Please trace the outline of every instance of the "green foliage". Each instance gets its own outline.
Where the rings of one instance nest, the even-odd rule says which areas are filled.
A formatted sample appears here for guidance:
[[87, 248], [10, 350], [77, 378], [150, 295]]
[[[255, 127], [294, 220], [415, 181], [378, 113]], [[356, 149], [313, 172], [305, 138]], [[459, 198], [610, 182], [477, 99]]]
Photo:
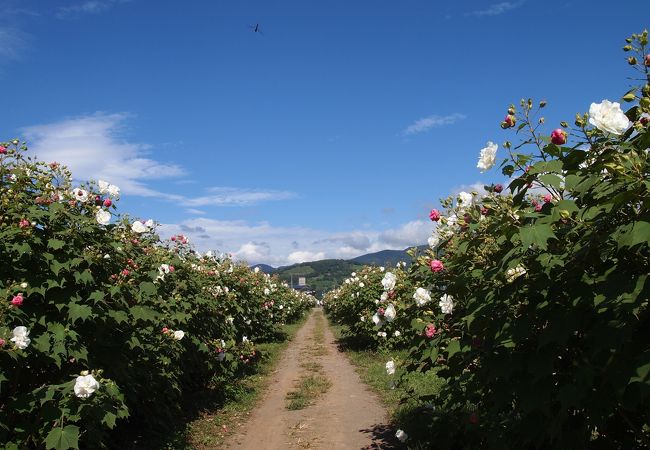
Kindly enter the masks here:
[[[473, 194], [471, 203], [454, 201], [453, 197], [442, 202], [447, 209], [435, 232], [441, 243], [411, 268], [405, 282], [431, 289], [432, 298], [453, 297], [453, 311], [443, 312], [442, 304], [414, 309], [407, 296], [397, 300], [398, 313], [410, 316], [409, 354], [401, 368], [407, 374], [435, 372], [445, 383], [433, 397], [420, 396], [422, 401], [430, 401], [434, 408], [424, 432], [416, 430], [425, 448], [475, 449], [640, 449], [650, 445], [650, 70], [643, 63], [633, 63], [643, 75], [644, 88], [627, 92], [625, 100], [633, 104], [624, 114], [631, 121], [618, 134], [611, 130], [628, 121], [617, 111], [598, 118], [597, 107], [590, 115], [577, 114], [576, 128], [569, 130], [572, 144], [550, 144], [550, 138], [542, 135], [540, 113], [531, 100], [521, 100], [519, 112], [511, 105], [508, 113], [520, 127], [512, 131], [524, 136], [521, 145], [505, 144], [509, 157], [502, 164], [503, 173], [510, 177], [509, 195], [486, 185], [487, 195]], [[637, 51], [642, 62], [647, 53], [647, 31], [630, 37], [628, 51]], [[332, 293], [333, 311], [355, 309]], [[359, 303], [377, 295], [375, 282], [359, 294]], [[428, 263], [439, 258], [445, 270], [430, 272]], [[337, 313], [332, 316], [344, 324], [346, 319]]]
[[[116, 217], [105, 225], [100, 213], [114, 213], [117, 194], [101, 184], [89, 183], [73, 189], [71, 173], [56, 163], [47, 164], [25, 157], [27, 149], [17, 141], [1, 143], [4, 151], [0, 153], [0, 259], [5, 262], [0, 267], [0, 403], [0, 441], [9, 447], [65, 449], [111, 447], [120, 448], [144, 430], [153, 434], [164, 432], [178, 421], [182, 396], [212, 384], [222, 385], [248, 372], [260, 356], [253, 343], [274, 338], [280, 324], [299, 319], [314, 300], [295, 292], [277, 280], [226, 259], [194, 253], [182, 235], [161, 243], [152, 224], [134, 225], [128, 217]], [[74, 387], [82, 376], [91, 377], [100, 386], [86, 394]], [[113, 196], [113, 204], [108, 207], [102, 202], [106, 196]], [[11, 340], [20, 331], [22, 326], [30, 334]]]

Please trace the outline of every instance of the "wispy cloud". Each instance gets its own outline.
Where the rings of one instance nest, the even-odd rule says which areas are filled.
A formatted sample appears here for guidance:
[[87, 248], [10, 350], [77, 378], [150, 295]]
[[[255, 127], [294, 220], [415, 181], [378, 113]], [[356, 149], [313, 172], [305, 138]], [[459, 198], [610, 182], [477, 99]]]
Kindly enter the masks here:
[[430, 130], [431, 128], [454, 124], [455, 123], [466, 118], [466, 115], [459, 113], [454, 113], [446, 116], [432, 115], [418, 120], [404, 129], [403, 134], [406, 135], [412, 135], [421, 133]]
[[62, 19], [76, 18], [86, 14], [99, 14], [111, 8], [116, 4], [125, 3], [131, 0], [86, 0], [72, 5], [60, 7], [55, 14], [57, 18]]
[[196, 217], [177, 224], [166, 224], [161, 227], [161, 235], [168, 236], [178, 233], [188, 235], [199, 251], [216, 250], [231, 253], [237, 258], [251, 264], [264, 263], [276, 266], [328, 258], [339, 258], [348, 259], [364, 254], [387, 249], [403, 249], [410, 246], [425, 243], [434, 228], [429, 220], [418, 220], [406, 223], [394, 228], [381, 230], [369, 229], [339, 232], [303, 227], [289, 227], [275, 226], [267, 222], [252, 222], [241, 220], [223, 221], [200, 217]]
[[497, 16], [517, 8], [523, 5], [524, 1], [522, 0], [515, 2], [511, 2], [507, 1], [493, 4], [486, 8], [487, 9], [472, 11], [466, 15], [481, 16]]
[[116, 113], [110, 114], [98, 112], [93, 114], [50, 123], [28, 126], [21, 130], [27, 139], [31, 150], [39, 159], [47, 161], [56, 161], [68, 166], [77, 180], [103, 179], [119, 186], [127, 194], [148, 197], [154, 197], [174, 202], [191, 210], [191, 214], [205, 214], [202, 210], [196, 208], [207, 206], [246, 206], [268, 201], [277, 201], [295, 198], [297, 194], [287, 191], [234, 187], [212, 187], [205, 190], [205, 195], [191, 197], [159, 191], [150, 187], [148, 183], [153, 180], [171, 179], [188, 174], [184, 168], [172, 162], [162, 162], [154, 159], [152, 146], [148, 144], [130, 142], [123, 137], [127, 120], [133, 116], [127, 113]]
[[0, 60], [7, 61], [14, 61], [20, 59], [27, 46], [28, 35], [15, 28], [4, 28], [0, 30]]

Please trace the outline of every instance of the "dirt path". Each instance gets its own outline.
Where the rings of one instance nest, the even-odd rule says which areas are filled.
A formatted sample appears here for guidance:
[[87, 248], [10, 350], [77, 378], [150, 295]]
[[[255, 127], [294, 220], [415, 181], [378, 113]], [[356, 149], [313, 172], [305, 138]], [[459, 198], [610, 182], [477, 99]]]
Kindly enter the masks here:
[[[360, 380], [354, 369], [345, 356], [338, 351], [335, 340], [320, 310], [314, 310], [305, 324], [285, 351], [262, 402], [252, 414], [242, 432], [234, 436], [227, 447], [233, 449], [258, 450], [278, 450], [307, 448], [328, 450], [371, 449], [386, 449], [399, 448], [393, 437], [396, 431], [387, 427], [388, 419], [385, 410], [376, 398]], [[322, 365], [320, 373], [331, 382], [329, 390], [312, 405], [300, 410], [288, 410], [286, 396], [288, 392], [295, 391], [296, 382], [305, 374], [305, 361]], [[325, 323], [324, 328], [319, 322]]]

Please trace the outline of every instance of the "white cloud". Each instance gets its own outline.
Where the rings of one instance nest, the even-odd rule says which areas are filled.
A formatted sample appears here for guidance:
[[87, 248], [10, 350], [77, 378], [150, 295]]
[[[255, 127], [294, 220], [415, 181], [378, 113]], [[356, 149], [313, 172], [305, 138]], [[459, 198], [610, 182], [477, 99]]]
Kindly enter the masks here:
[[295, 198], [295, 193], [284, 191], [231, 187], [215, 187], [207, 189], [206, 196], [188, 197], [158, 191], [149, 187], [147, 181], [173, 178], [186, 175], [186, 170], [178, 164], [159, 162], [151, 157], [152, 151], [151, 146], [147, 144], [129, 142], [121, 137], [126, 121], [132, 115], [124, 113], [109, 114], [99, 112], [94, 114], [64, 120], [56, 122], [25, 127], [21, 130], [27, 139], [31, 150], [39, 159], [47, 161], [56, 161], [68, 166], [75, 178], [81, 181], [102, 179], [119, 186], [125, 194], [158, 198], [174, 202], [191, 210], [190, 214], [202, 214], [198, 207], [207, 206], [241, 206], [257, 204], [264, 201], [283, 200]]
[[68, 119], [53, 123], [29, 126], [21, 130], [26, 137], [31, 150], [39, 159], [47, 161], [57, 161], [68, 166], [76, 178], [82, 180], [91, 179], [104, 179], [119, 186], [124, 192], [134, 195], [160, 197], [178, 200], [178, 196], [165, 194], [149, 188], [143, 181], [180, 176], [185, 173], [184, 169], [174, 163], [162, 163], [147, 157], [149, 146], [145, 144], [132, 143], [120, 138], [120, 133], [124, 127], [124, 122], [130, 115], [122, 113], [110, 114], [96, 113], [92, 115]]
[[57, 18], [62, 19], [75, 18], [85, 14], [99, 14], [111, 8], [116, 4], [127, 2], [131, 0], [87, 0], [68, 6], [60, 7], [55, 14]]
[[195, 217], [176, 224], [166, 224], [161, 227], [161, 235], [166, 237], [179, 233], [188, 235], [199, 251], [215, 250], [234, 254], [236, 258], [246, 261], [251, 264], [264, 263], [277, 266], [327, 258], [349, 259], [364, 254], [387, 249], [403, 249], [410, 246], [425, 244], [434, 226], [427, 220], [413, 221], [392, 229], [380, 230], [352, 230], [344, 233], [303, 227], [282, 227], [274, 226], [267, 222], [250, 222], [242, 220], [223, 221], [200, 217]]
[[505, 1], [505, 2], [496, 3], [491, 5], [487, 8], [483, 10], [478, 10], [467, 14], [467, 15], [482, 16], [496, 16], [517, 8], [523, 5], [524, 1], [520, 1], [514, 2]]
[[197, 215], [205, 215], [206, 213], [206, 211], [201, 210], [193, 208], [189, 208], [185, 210], [188, 214]]
[[402, 133], [406, 135], [411, 135], [425, 132], [434, 127], [449, 125], [451, 125], [466, 118], [466, 115], [457, 113], [445, 116], [433, 115], [417, 120], [406, 128]]

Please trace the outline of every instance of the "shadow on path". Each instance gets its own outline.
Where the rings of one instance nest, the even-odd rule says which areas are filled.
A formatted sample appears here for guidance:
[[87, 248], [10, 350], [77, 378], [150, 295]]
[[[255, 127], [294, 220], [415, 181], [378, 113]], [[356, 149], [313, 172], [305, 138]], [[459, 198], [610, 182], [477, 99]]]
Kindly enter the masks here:
[[406, 449], [406, 445], [400, 442], [395, 436], [395, 428], [382, 424], [375, 424], [372, 428], [362, 429], [359, 431], [370, 436], [372, 440], [372, 444], [361, 448], [361, 450], [379, 449], [383, 450]]

